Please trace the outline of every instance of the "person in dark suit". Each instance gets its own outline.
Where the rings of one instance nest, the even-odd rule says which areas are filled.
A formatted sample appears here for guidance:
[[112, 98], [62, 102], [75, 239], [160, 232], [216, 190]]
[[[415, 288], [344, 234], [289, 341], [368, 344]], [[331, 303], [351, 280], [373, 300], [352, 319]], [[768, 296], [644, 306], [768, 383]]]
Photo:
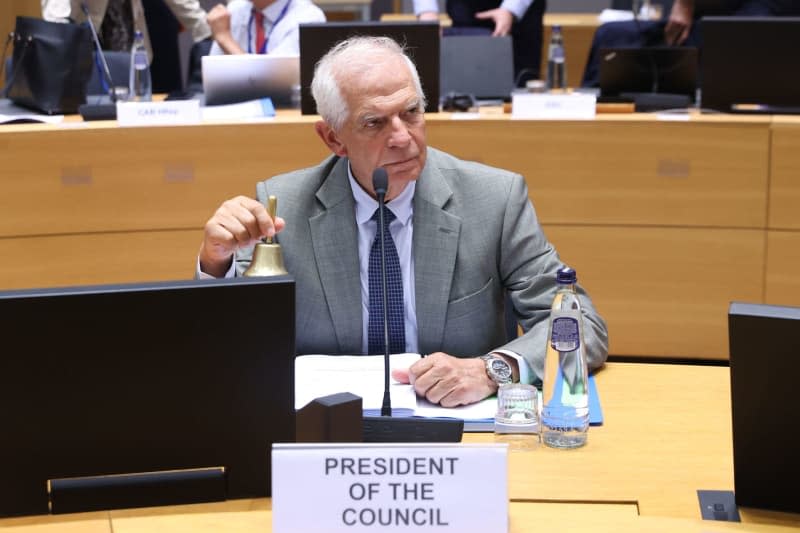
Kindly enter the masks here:
[[701, 47], [702, 43], [700, 25], [696, 23], [701, 17], [709, 15], [765, 16], [800, 15], [800, 1], [796, 0], [675, 0], [667, 18], [659, 21], [632, 21], [614, 22], [603, 24], [596, 30], [583, 75], [581, 85], [585, 87], [599, 87], [599, 50], [608, 47], [640, 47], [672, 45]]
[[[542, 377], [551, 303], [557, 289], [555, 274], [563, 263], [537, 221], [523, 177], [517, 174], [459, 159], [425, 145], [425, 97], [414, 65], [395, 41], [385, 37], [358, 37], [337, 44], [317, 65], [311, 89], [322, 119], [315, 124], [316, 133], [333, 154], [317, 166], [275, 177], [257, 185], [257, 200], [242, 196], [226, 201], [207, 222], [197, 263], [198, 277], [238, 276], [250, 263], [253, 243], [263, 236], [274, 236], [280, 242], [286, 267], [296, 280], [296, 349], [298, 353], [349, 354], [383, 353], [382, 313], [373, 312], [370, 251], [377, 232], [374, 214], [378, 205], [372, 182], [373, 171], [380, 166], [388, 172], [387, 215], [396, 264], [393, 277], [399, 296], [390, 341], [396, 347], [391, 351], [430, 354], [394, 377], [414, 384], [417, 393], [435, 403], [452, 406], [476, 402], [495, 392], [501, 380], [489, 370], [499, 364], [517, 381], [532, 382]], [[607, 354], [607, 328], [583, 288], [578, 288], [583, 307], [584, 341], [590, 370], [603, 365]], [[506, 293], [525, 334], [507, 339], [504, 318]], [[269, 195], [277, 196], [280, 216], [272, 220], [263, 206]], [[372, 325], [378, 326], [379, 340], [374, 342]]]

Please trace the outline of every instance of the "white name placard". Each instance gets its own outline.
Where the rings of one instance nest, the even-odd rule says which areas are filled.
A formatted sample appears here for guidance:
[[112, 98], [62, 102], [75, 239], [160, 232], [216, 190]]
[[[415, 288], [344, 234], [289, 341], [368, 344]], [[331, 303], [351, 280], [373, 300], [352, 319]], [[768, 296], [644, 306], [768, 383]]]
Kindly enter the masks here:
[[594, 118], [596, 111], [596, 96], [591, 94], [577, 93], [554, 94], [550, 93], [514, 93], [512, 97], [512, 118], [517, 119], [589, 119]]
[[507, 444], [427, 444], [274, 444], [272, 450], [272, 529], [274, 533], [356, 532], [382, 530], [500, 533], [508, 531]]
[[200, 105], [198, 100], [177, 100], [173, 101], [151, 102], [117, 102], [117, 120], [120, 125], [127, 126], [172, 125], [197, 124], [201, 121]]

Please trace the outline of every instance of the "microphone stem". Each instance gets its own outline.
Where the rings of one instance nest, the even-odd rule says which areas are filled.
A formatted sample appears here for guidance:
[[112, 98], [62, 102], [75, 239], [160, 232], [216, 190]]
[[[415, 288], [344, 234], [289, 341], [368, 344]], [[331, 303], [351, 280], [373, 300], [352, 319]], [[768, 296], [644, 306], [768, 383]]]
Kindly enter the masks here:
[[385, 247], [384, 238], [386, 229], [384, 216], [385, 198], [384, 194], [378, 194], [379, 208], [379, 218], [381, 270], [383, 312], [384, 342], [384, 363], [385, 367], [384, 376], [384, 395], [381, 410], [381, 416], [391, 416], [390, 379], [390, 359], [388, 317], [388, 294], [385, 258]]

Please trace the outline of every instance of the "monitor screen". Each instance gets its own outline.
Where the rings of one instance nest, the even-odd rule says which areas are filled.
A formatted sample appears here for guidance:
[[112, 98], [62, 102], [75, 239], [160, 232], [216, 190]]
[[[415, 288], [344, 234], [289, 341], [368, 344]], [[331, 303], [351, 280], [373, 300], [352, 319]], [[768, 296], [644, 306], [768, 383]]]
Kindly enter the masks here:
[[701, 96], [702, 107], [727, 112], [800, 113], [800, 56], [796, 52], [800, 47], [800, 17], [704, 17], [701, 21], [703, 44], [701, 56]]
[[405, 47], [407, 52], [417, 67], [423, 91], [427, 99], [426, 112], [437, 112], [439, 107], [439, 95], [440, 27], [438, 22], [394, 22], [390, 23], [368, 22], [330, 22], [300, 24], [300, 63], [301, 109], [303, 115], [317, 114], [316, 105], [310, 90], [316, 64], [327, 51], [340, 41], [356, 35], [389, 36]]
[[[294, 441], [294, 281], [287, 276], [274, 278], [247, 278], [0, 292], [0, 310], [3, 345], [0, 361], [0, 457], [4, 458], [0, 487], [0, 516], [66, 512], [107, 508], [185, 503], [201, 500], [270, 496], [270, 443]], [[111, 476], [116, 485], [99, 476]]]
[[735, 302], [731, 304], [728, 312], [735, 498], [737, 505], [757, 508], [800, 513], [800, 500], [795, 489], [790, 489], [792, 481], [800, 478], [800, 433], [796, 430], [800, 422], [800, 413], [796, 406], [796, 389], [800, 368], [800, 308]]

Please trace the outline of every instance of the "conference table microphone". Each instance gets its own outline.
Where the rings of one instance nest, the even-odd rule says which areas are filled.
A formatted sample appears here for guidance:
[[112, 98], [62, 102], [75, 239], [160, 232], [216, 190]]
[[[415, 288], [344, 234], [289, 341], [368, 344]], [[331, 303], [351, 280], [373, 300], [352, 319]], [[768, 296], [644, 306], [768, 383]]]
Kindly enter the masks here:
[[109, 67], [97, 33], [96, 27], [93, 23], [87, 4], [83, 1], [81, 7], [85, 15], [92, 34], [93, 39], [96, 50], [95, 59], [96, 64], [99, 62], [102, 66], [102, 70], [99, 74], [101, 85], [108, 84], [108, 96], [111, 103], [96, 103], [94, 104], [86, 103], [79, 106], [78, 110], [80, 114], [85, 121], [92, 120], [112, 120], [116, 119], [116, 104], [117, 100], [116, 87], [113, 82]]
[[386, 229], [384, 212], [385, 198], [388, 188], [388, 174], [384, 168], [379, 167], [373, 172], [372, 179], [373, 187], [379, 203], [378, 227], [380, 246], [381, 281], [383, 309], [384, 353], [384, 393], [380, 417], [363, 417], [363, 441], [368, 442], [460, 442], [464, 425], [462, 419], [432, 419], [417, 417], [392, 418], [390, 375], [390, 353], [386, 259], [384, 245], [384, 238]]
[[379, 208], [378, 228], [380, 244], [381, 283], [382, 293], [382, 314], [384, 338], [384, 392], [381, 410], [381, 416], [391, 417], [390, 372], [390, 345], [389, 340], [388, 297], [385, 248], [385, 215], [384, 211], [385, 205], [385, 196], [388, 189], [388, 174], [384, 168], [378, 166], [373, 173], [372, 177], [373, 189], [377, 197]]

